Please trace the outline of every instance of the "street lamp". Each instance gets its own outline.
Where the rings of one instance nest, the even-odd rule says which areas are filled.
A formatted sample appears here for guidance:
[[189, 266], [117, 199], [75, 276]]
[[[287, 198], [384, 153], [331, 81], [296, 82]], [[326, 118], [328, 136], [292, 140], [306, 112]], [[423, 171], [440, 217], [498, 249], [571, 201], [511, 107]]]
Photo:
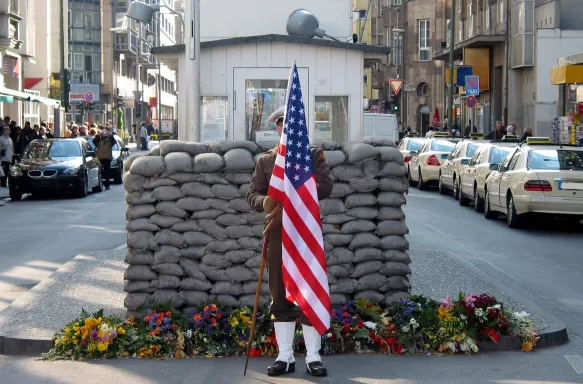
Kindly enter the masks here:
[[338, 41], [340, 40], [326, 34], [326, 31], [320, 28], [318, 19], [308, 11], [303, 9], [298, 9], [289, 15], [286, 27], [287, 31], [290, 36], [298, 36], [312, 38], [316, 36], [321, 38], [328, 37], [333, 40]]
[[[399, 61], [404, 59], [402, 39], [402, 34], [404, 34], [405, 30], [401, 28], [395, 27], [392, 30], [393, 34], [398, 34], [398, 40], [397, 38], [398, 44], [397, 49], [398, 55], [395, 61], [396, 69], [397, 79], [400, 79]], [[400, 121], [403, 122], [403, 98], [400, 96], [399, 101], [401, 105], [399, 106], [400, 116]], [[404, 72], [402, 77], [404, 77]], [[404, 83], [404, 78], [402, 82]]]

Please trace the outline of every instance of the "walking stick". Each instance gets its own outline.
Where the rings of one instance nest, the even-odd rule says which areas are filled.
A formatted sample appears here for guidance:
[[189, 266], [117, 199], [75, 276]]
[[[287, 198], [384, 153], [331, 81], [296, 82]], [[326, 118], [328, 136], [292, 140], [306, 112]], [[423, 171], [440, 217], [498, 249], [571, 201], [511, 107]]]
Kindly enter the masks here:
[[246, 374], [249, 359], [250, 349], [254, 335], [256, 324], [256, 320], [259, 304], [259, 300], [264, 269], [265, 268], [266, 260], [268, 245], [269, 233], [264, 233], [264, 239], [261, 262], [258, 279], [256, 292], [253, 312], [252, 319], [246, 354], [246, 358], [244, 372], [244, 377]]

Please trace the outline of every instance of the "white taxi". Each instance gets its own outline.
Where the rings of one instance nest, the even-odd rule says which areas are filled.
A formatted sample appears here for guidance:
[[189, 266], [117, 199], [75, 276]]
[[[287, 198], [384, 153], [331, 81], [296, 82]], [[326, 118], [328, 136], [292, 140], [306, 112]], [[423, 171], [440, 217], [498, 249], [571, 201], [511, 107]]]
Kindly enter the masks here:
[[446, 160], [442, 162], [439, 173], [439, 185], [438, 189], [440, 194], [446, 194], [452, 191], [455, 199], [459, 198], [460, 181], [459, 178], [460, 173], [463, 167], [469, 163], [469, 161], [485, 142], [481, 141], [478, 141], [470, 139], [464, 139], [457, 143], [455, 147], [449, 155]]
[[489, 164], [501, 164], [512, 149], [518, 146], [518, 138], [505, 136], [502, 140], [491, 141], [482, 145], [476, 152], [473, 157], [469, 160], [468, 164], [463, 166], [459, 174], [460, 189], [459, 190], [461, 194], [458, 199], [461, 205], [467, 205], [472, 199], [476, 212], [482, 212], [484, 205], [484, 192], [487, 178], [492, 171]]
[[399, 144], [398, 149], [402, 153], [405, 164], [408, 163], [415, 154], [422, 146], [426, 139], [422, 138], [410, 137], [404, 137]]
[[494, 164], [489, 165], [494, 171], [487, 177], [484, 204], [484, 214], [487, 219], [492, 219], [497, 217], [499, 213], [506, 214], [508, 226], [512, 228], [520, 227], [523, 223], [527, 214], [535, 213], [561, 217], [576, 223], [583, 219], [583, 148], [573, 145], [551, 144], [549, 138], [538, 138], [532, 137], [512, 151], [498, 167]]
[[427, 140], [411, 159], [407, 165], [408, 169], [407, 175], [409, 184], [413, 187], [416, 183], [420, 190], [426, 189], [430, 183], [437, 183], [439, 179], [439, 174], [441, 162], [445, 161], [459, 140], [447, 138], [447, 134], [442, 138], [439, 133], [435, 133], [436, 137]]

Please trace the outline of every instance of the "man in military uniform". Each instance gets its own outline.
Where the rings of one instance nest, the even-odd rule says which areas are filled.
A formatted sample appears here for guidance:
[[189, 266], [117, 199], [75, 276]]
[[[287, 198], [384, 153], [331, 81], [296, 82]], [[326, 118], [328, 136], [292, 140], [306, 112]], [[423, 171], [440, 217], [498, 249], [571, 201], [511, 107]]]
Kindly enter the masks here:
[[[258, 158], [248, 194], [247, 199], [251, 207], [260, 212], [264, 211], [268, 213], [265, 232], [269, 238], [267, 257], [269, 280], [269, 289], [272, 297], [271, 310], [271, 316], [274, 323], [279, 350], [279, 354], [274, 364], [268, 367], [267, 373], [271, 376], [284, 374], [295, 371], [295, 361], [293, 353], [293, 344], [297, 314], [297, 307], [291, 302], [286, 299], [286, 290], [283, 282], [282, 269], [282, 206], [276, 201], [267, 195], [269, 185], [277, 154], [277, 147]], [[321, 345], [321, 337], [303, 313], [300, 318], [307, 352], [306, 361], [307, 371], [315, 376], [324, 376], [328, 373], [326, 367], [322, 364], [319, 352]], [[311, 147], [318, 198], [324, 199], [330, 196], [333, 185], [333, 179], [322, 150], [315, 147]], [[268, 122], [275, 123], [280, 137], [283, 130], [285, 107], [282, 106], [269, 117]]]

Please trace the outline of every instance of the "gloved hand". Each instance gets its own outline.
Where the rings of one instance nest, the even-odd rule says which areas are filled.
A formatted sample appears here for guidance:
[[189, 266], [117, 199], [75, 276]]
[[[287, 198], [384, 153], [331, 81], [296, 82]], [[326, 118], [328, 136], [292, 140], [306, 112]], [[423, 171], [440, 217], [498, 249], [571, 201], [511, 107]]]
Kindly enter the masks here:
[[271, 213], [278, 204], [278, 202], [272, 198], [268, 196], [267, 195], [263, 201], [263, 207], [264, 211], [268, 213], [268, 214]]
[[267, 215], [266, 220], [266, 226], [264, 230], [264, 235], [268, 234], [272, 228], [277, 228], [281, 227], [282, 223], [283, 210], [282, 209], [280, 205], [276, 205], [275, 207], [270, 214]]

